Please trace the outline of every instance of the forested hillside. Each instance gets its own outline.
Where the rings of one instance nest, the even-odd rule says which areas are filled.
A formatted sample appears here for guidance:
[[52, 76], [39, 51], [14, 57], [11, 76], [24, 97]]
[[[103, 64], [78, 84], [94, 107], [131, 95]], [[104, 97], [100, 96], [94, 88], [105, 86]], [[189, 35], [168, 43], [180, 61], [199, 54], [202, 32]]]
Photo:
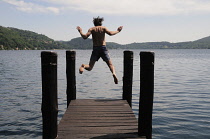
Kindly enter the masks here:
[[27, 31], [14, 28], [7, 28], [0, 26], [0, 43], [1, 49], [9, 50], [14, 49], [18, 49], [22, 50], [27, 49], [25, 50], [34, 49], [57, 49], [61, 47], [62, 46], [60, 42], [57, 42], [52, 39], [51, 39], [44, 35], [35, 33], [36, 32]]
[[[81, 37], [77, 38], [73, 38], [72, 40], [68, 41], [56, 41], [44, 35], [33, 32], [9, 27], [4, 27], [0, 26], [0, 50], [40, 50], [61, 49], [92, 49], [93, 43], [92, 45], [92, 40], [90, 39], [83, 40]], [[210, 36], [195, 41], [185, 42], [174, 43], [166, 42], [152, 42], [138, 43], [134, 43], [123, 45], [117, 43], [111, 42], [107, 42], [107, 47], [110, 49], [168, 49], [166, 48], [173, 49], [210, 49]]]

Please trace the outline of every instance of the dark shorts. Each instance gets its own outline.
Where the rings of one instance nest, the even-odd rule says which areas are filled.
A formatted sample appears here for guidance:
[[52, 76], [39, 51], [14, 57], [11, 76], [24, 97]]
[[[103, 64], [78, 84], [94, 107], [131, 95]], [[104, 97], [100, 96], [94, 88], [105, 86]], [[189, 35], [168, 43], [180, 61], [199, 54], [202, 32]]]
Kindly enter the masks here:
[[100, 57], [105, 61], [109, 61], [110, 59], [108, 51], [106, 47], [107, 46], [93, 46], [93, 49], [92, 54], [90, 60], [93, 61], [98, 61]]

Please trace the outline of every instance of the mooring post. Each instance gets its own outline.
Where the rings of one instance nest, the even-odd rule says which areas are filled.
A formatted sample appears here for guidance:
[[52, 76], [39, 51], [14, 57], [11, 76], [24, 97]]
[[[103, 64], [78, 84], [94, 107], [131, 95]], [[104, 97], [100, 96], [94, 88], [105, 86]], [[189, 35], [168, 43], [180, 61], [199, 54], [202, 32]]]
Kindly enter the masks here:
[[133, 51], [124, 51], [124, 69], [123, 84], [123, 100], [127, 100], [127, 101], [131, 108], [132, 106], [132, 90], [133, 74]]
[[75, 66], [76, 52], [74, 51], [66, 51], [66, 68], [67, 84], [67, 92], [66, 90], [67, 98], [67, 108], [69, 105], [71, 100], [75, 100], [76, 98], [76, 81], [75, 70]]
[[152, 115], [153, 105], [154, 87], [154, 52], [140, 52], [140, 94], [139, 111], [138, 130], [138, 134], [141, 136], [146, 136], [147, 139], [151, 139], [152, 137]]
[[58, 111], [57, 92], [57, 54], [54, 52], [45, 51], [41, 52], [41, 63], [42, 83], [42, 104], [41, 109], [42, 113], [43, 125], [43, 139], [53, 139], [57, 137], [57, 119]]

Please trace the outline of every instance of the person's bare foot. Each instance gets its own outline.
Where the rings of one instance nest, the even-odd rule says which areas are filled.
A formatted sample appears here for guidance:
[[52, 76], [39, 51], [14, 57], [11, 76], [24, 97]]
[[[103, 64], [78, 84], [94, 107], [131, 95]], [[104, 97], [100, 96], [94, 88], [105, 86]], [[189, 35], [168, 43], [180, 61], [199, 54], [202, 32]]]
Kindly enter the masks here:
[[118, 84], [118, 80], [116, 75], [114, 73], [113, 76], [115, 84]]
[[79, 69], [79, 73], [82, 74], [84, 70], [85, 65], [83, 63]]

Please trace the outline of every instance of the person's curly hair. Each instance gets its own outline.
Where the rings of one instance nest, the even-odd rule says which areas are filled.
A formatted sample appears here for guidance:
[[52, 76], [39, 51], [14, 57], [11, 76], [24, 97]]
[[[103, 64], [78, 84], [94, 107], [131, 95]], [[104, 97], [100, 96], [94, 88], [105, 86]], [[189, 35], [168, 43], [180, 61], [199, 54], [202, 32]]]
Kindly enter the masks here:
[[103, 16], [101, 19], [99, 16], [97, 18], [93, 18], [93, 22], [95, 26], [101, 26], [103, 21], [104, 21], [104, 20]]

